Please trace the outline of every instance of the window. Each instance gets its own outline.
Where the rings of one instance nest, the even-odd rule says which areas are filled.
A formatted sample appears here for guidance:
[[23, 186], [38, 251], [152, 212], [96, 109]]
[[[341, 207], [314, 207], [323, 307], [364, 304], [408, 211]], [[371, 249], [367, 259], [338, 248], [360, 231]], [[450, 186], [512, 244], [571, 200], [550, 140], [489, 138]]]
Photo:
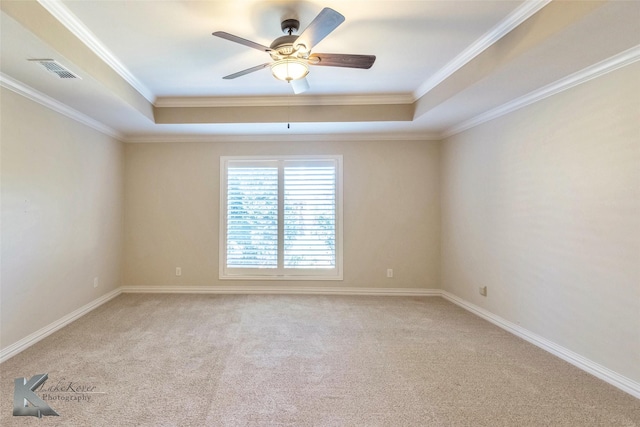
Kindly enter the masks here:
[[221, 172], [220, 279], [285, 279], [308, 280], [342, 280], [342, 203], [341, 156], [318, 156], [312, 157], [282, 156], [278, 157], [221, 157]]

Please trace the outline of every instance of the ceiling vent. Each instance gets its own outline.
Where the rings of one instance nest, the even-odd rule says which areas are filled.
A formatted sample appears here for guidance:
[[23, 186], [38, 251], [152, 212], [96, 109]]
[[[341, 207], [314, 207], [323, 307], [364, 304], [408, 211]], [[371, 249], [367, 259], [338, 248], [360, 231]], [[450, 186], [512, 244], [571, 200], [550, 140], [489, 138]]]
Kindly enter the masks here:
[[75, 79], [80, 77], [72, 72], [56, 61], [52, 59], [29, 59], [29, 61], [38, 63], [44, 67], [48, 71], [56, 75], [62, 79]]

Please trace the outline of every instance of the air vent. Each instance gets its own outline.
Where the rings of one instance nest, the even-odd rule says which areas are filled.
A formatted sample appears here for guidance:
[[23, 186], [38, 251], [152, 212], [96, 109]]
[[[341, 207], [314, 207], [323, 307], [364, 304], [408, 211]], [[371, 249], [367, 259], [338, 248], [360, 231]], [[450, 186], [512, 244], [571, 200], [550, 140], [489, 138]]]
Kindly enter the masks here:
[[44, 67], [48, 71], [56, 75], [60, 78], [65, 79], [75, 79], [80, 77], [69, 70], [56, 61], [52, 59], [29, 59], [29, 61], [38, 63]]

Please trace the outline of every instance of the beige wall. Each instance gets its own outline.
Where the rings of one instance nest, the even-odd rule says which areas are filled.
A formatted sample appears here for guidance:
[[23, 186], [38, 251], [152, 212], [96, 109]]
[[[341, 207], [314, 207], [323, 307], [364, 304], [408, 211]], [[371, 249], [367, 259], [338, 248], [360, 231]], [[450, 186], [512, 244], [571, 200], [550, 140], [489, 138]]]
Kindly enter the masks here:
[[[640, 381], [640, 196], [640, 64], [636, 63], [448, 139], [442, 145], [442, 284], [444, 289], [635, 381]], [[487, 298], [479, 296], [477, 287], [487, 285]]]
[[[374, 142], [276, 143], [271, 142], [130, 144], [126, 145], [125, 188], [125, 234], [123, 286], [226, 286], [259, 285], [266, 282], [225, 280], [218, 279], [219, 211], [219, 165], [221, 155], [276, 154], [342, 154], [344, 164], [344, 281], [271, 282], [267, 285], [332, 287], [401, 288], [437, 288], [439, 280], [439, 143], [419, 141]], [[394, 268], [394, 279], [386, 278], [386, 268]], [[176, 266], [182, 267], [182, 277], [175, 277]]]
[[[34, 332], [56, 321], [119, 286], [123, 222], [123, 144], [10, 91], [2, 89], [1, 96], [1, 226], [1, 324], [0, 345], [3, 349]], [[99, 277], [99, 288], [93, 288], [94, 277]]]

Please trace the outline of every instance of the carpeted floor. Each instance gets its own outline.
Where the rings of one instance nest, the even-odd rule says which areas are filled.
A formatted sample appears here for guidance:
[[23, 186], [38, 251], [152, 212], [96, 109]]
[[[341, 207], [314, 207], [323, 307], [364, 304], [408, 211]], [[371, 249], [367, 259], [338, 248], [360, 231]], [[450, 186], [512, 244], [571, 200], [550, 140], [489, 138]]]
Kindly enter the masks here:
[[[171, 295], [123, 294], [1, 365], [0, 425], [5, 426], [308, 426], [640, 426], [640, 401], [440, 298], [332, 296], [214, 295]], [[39, 392], [59, 417], [13, 417], [13, 379], [46, 372], [50, 376]]]

